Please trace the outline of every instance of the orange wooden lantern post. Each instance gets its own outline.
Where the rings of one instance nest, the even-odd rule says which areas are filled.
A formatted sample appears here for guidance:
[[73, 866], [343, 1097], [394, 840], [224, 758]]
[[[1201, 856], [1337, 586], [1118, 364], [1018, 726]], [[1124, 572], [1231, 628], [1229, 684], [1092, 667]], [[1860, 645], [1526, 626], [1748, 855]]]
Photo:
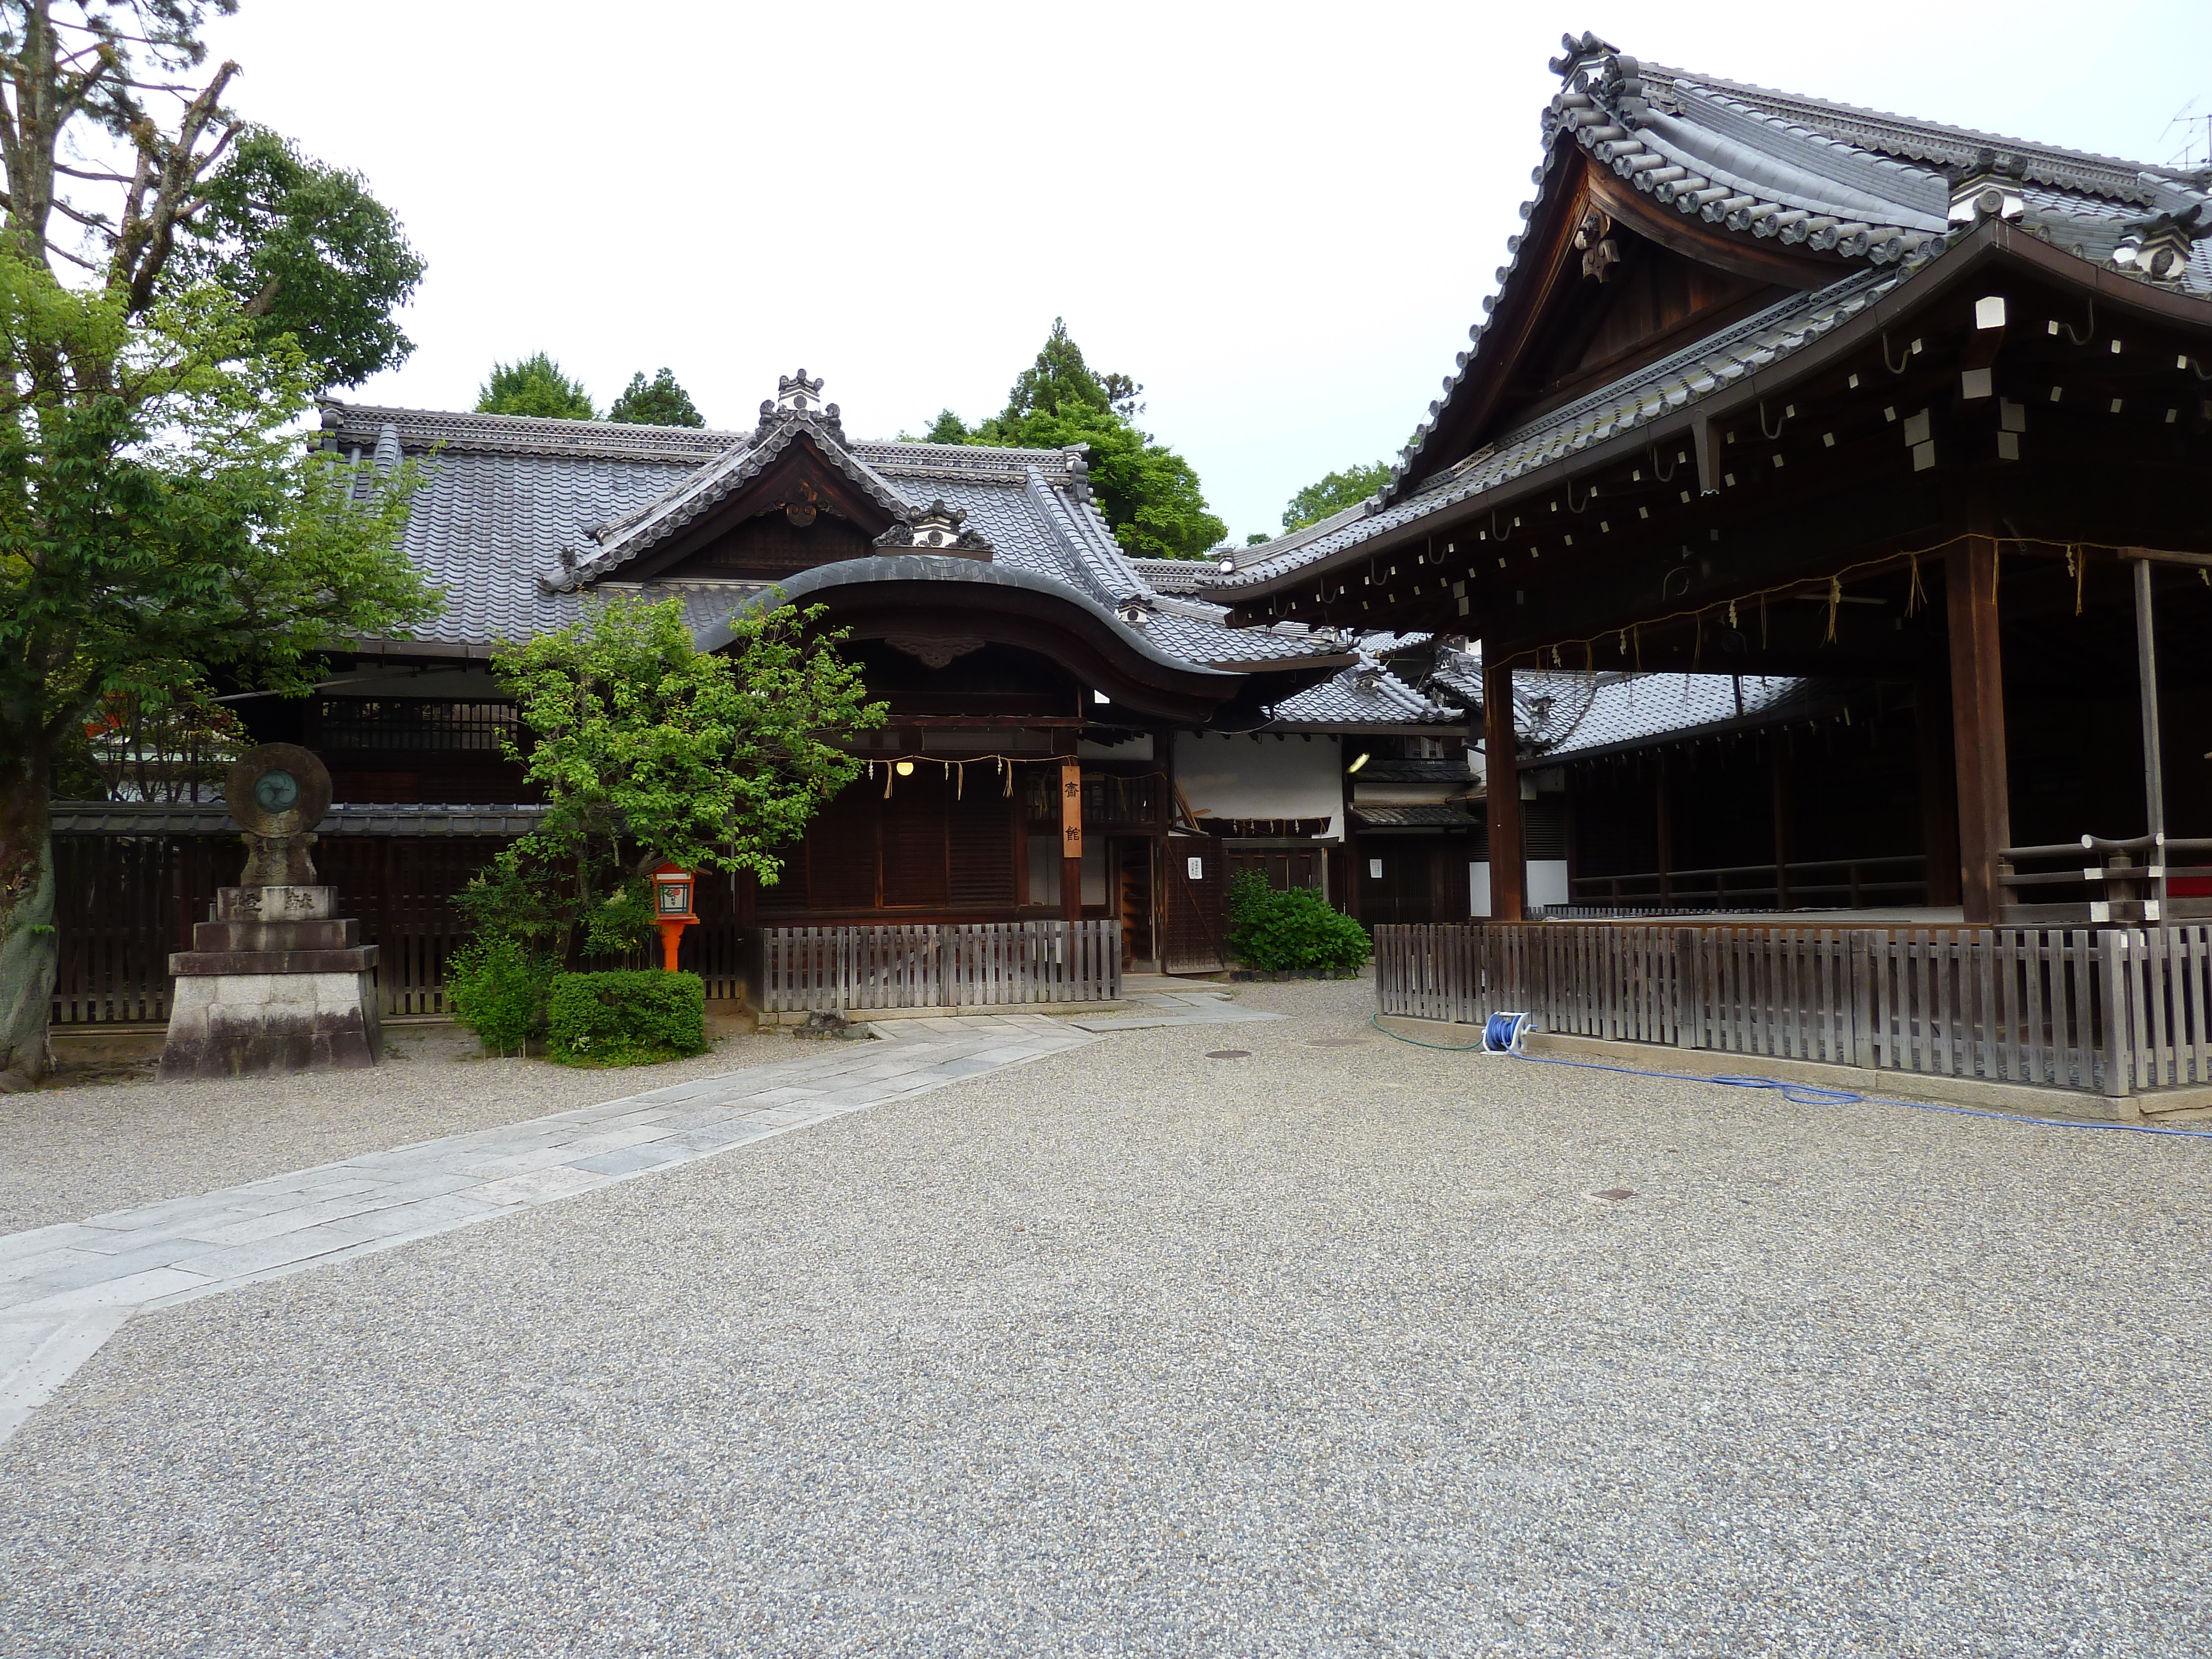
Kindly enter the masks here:
[[665, 971], [677, 972], [680, 939], [684, 928], [700, 921], [693, 908], [695, 874], [665, 861], [653, 873], [656, 922], [663, 945]]

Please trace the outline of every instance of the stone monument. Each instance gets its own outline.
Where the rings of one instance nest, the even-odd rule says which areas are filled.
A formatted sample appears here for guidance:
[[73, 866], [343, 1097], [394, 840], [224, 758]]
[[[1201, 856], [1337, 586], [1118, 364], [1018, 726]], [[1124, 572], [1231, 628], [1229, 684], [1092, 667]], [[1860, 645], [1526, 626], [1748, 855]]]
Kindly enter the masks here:
[[160, 1069], [162, 1079], [362, 1067], [377, 1063], [382, 1038], [372, 974], [378, 947], [359, 943], [357, 921], [334, 918], [335, 888], [318, 884], [310, 850], [331, 796], [329, 775], [322, 763], [305, 748], [279, 744], [249, 750], [228, 769], [225, 794], [230, 814], [241, 827], [249, 854], [239, 885], [219, 890], [211, 920], [194, 925], [192, 949], [169, 957], [174, 986], [169, 1028]]

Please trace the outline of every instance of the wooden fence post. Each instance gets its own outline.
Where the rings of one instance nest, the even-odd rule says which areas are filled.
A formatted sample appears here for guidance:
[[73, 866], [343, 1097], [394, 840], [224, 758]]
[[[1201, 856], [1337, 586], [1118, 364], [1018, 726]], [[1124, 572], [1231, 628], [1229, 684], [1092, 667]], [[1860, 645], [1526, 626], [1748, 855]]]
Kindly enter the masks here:
[[1695, 931], [1688, 928], [1674, 929], [1677, 1016], [1676, 1047], [1692, 1050], [1703, 1046], [1702, 982]]
[[2095, 954], [2101, 978], [2102, 1050], [2104, 1073], [2102, 1093], [2110, 1097], [2124, 1097], [2132, 1091], [2133, 1058], [2129, 1035], [2130, 1018], [2130, 998], [2126, 983], [2128, 938], [2123, 931], [2106, 929], [2096, 933]]

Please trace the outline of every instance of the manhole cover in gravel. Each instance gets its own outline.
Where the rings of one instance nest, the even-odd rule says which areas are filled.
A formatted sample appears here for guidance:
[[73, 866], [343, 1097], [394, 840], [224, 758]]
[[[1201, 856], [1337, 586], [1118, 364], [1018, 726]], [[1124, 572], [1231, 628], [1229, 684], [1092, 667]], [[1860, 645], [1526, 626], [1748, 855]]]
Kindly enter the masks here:
[[1342, 1048], [1364, 1045], [1368, 1040], [1362, 1038], [1332, 1037], [1310, 1040], [1306, 1045], [1324, 1048]]
[[1616, 1188], [1595, 1193], [1589, 1195], [1595, 1199], [1608, 1201], [1618, 1201], [1634, 1198], [1638, 1194], [1632, 1190], [1621, 1188]]
[[1231, 1048], [1207, 1052], [1206, 1057], [1210, 1059], [1224, 1060], [1249, 1057], [1250, 1051]]

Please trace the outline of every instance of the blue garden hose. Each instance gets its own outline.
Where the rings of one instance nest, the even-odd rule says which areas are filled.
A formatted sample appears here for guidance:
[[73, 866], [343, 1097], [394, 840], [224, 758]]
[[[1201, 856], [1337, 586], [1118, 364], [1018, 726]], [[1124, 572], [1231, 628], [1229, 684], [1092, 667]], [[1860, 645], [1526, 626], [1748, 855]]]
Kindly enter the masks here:
[[1379, 1012], [1370, 1017], [1370, 1024], [1384, 1035], [1408, 1045], [1443, 1051], [1505, 1055], [1526, 1061], [1677, 1081], [1694, 1081], [1731, 1087], [1778, 1091], [1785, 1099], [1802, 1105], [1831, 1106], [1875, 1103], [2049, 1127], [2119, 1130], [2148, 1134], [2212, 1139], [2212, 1131], [2084, 1119], [2052, 1120], [1990, 1110], [1864, 1095], [1847, 1090], [1833, 1090], [1752, 1075], [1709, 1075], [1650, 1070], [1527, 1053], [1525, 1036], [1537, 1026], [1533, 1014], [1500, 1011], [1486, 1020], [1480, 1042], [1475, 1044], [1449, 1045], [1425, 1042], [1382, 1027]]

